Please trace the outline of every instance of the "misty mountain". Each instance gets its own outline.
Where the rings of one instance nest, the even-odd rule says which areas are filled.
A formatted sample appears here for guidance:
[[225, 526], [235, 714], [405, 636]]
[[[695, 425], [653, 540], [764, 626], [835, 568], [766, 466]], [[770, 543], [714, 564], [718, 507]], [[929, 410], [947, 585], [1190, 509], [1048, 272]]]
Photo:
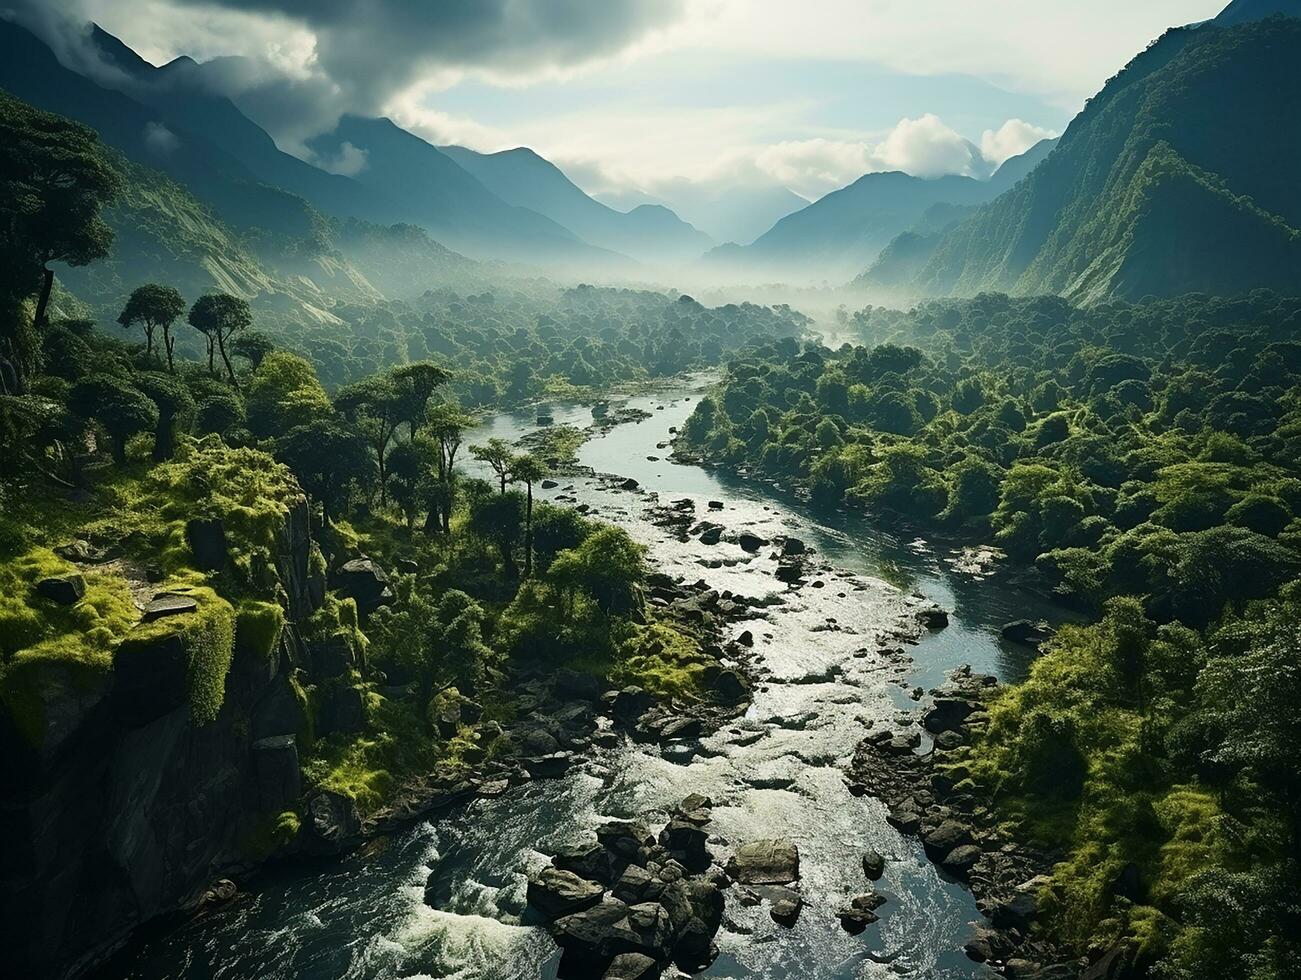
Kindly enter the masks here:
[[388, 119], [344, 115], [333, 132], [312, 138], [307, 145], [322, 158], [339, 157], [347, 151], [364, 156], [364, 163], [352, 178], [366, 187], [399, 194], [408, 221], [424, 226], [439, 242], [477, 257], [492, 257], [532, 263], [581, 262], [596, 268], [616, 268], [629, 262], [622, 256], [590, 246], [569, 230], [552, 219], [527, 208], [512, 206], [497, 196], [449, 156], [421, 138], [401, 128]]
[[610, 191], [597, 194], [597, 198], [614, 208], [624, 210], [643, 204], [659, 204], [669, 208], [716, 241], [748, 245], [784, 217], [807, 206], [809, 202], [783, 186], [777, 184], [753, 187], [720, 180], [698, 182], [679, 178], [658, 187], [654, 196], [635, 191]]
[[557, 166], [526, 147], [487, 154], [459, 146], [446, 146], [438, 148], [505, 202], [534, 211], [552, 219], [590, 244], [620, 252], [647, 262], [677, 262], [698, 258], [713, 242], [664, 206], [644, 204], [623, 212], [596, 201], [574, 184]]
[[1264, 286], [1289, 293], [1301, 289], [1301, 186], [1295, 176], [1301, 156], [1301, 128], [1294, 123], [1301, 98], [1301, 20], [1278, 18], [1226, 28], [1213, 23], [1170, 31], [1109, 82], [1071, 124], [1055, 151], [1022, 183], [943, 236], [912, 286], [925, 295], [971, 294], [994, 289], [1022, 294], [1053, 292], [1084, 302], [1189, 292], [1236, 293]]
[[784, 218], [748, 247], [722, 246], [705, 256], [711, 266], [735, 272], [810, 280], [847, 280], [867, 267], [896, 236], [912, 227], [936, 203], [963, 206], [981, 204], [994, 198], [1013, 185], [1049, 153], [1054, 141], [1044, 140], [1021, 156], [1007, 161], [988, 181], [953, 175], [928, 180], [899, 172], [872, 173]]
[[62, 66], [49, 47], [27, 30], [11, 22], [0, 20], [0, 88], [39, 108], [63, 115], [93, 127], [104, 141], [137, 164], [159, 170], [184, 185], [232, 227], [245, 231], [254, 230], [280, 238], [301, 239], [313, 235], [319, 218], [302, 198], [262, 182], [245, 164], [197, 130], [163, 118], [159, 111]]

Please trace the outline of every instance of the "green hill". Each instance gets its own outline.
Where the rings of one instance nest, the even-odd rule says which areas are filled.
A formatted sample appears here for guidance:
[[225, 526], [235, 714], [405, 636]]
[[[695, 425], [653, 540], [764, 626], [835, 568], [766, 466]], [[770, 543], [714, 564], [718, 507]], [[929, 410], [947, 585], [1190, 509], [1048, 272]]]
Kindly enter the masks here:
[[1202, 291], [1232, 294], [1262, 287], [1287, 292], [1301, 291], [1301, 184], [1295, 177], [1301, 142], [1295, 107], [1301, 102], [1301, 20], [1277, 18], [1227, 28], [1211, 24], [1172, 30], [1117, 75], [1071, 124], [1055, 151], [1024, 181], [940, 238], [914, 285], [919, 293], [968, 295], [990, 290], [1027, 294], [1051, 291], [1081, 302]]

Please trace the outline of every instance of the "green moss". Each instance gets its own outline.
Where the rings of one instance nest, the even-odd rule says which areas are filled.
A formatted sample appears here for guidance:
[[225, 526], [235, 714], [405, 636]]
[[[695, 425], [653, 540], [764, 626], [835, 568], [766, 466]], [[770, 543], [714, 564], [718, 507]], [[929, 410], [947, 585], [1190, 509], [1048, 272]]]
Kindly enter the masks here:
[[636, 684], [661, 697], [699, 698], [703, 689], [705, 670], [715, 662], [701, 651], [699, 644], [693, 637], [665, 623], [653, 623], [648, 625], [630, 624], [628, 636], [619, 644], [619, 660], [609, 675], [616, 683]]
[[180, 586], [169, 590], [195, 598], [199, 607], [194, 613], [163, 618], [136, 628], [120, 645], [115, 657], [146, 655], [151, 648], [156, 648], [161, 639], [172, 634], [179, 634], [187, 661], [187, 698], [192, 719], [198, 726], [216, 719], [224, 700], [224, 688], [234, 649], [235, 615], [233, 607], [210, 588]]
[[274, 653], [285, 619], [284, 611], [278, 604], [251, 600], [245, 600], [239, 604], [236, 615], [235, 639], [239, 650], [249, 653], [259, 660], [269, 660]]
[[111, 650], [140, 617], [126, 582], [120, 575], [107, 571], [83, 573], [86, 589], [83, 600], [66, 607], [34, 595], [34, 585], [43, 578], [77, 573], [78, 568], [44, 548], [37, 548], [0, 565], [0, 680], [0, 698], [31, 745], [40, 745], [44, 740], [46, 699], [56, 689], [74, 693], [96, 690], [111, 667]]

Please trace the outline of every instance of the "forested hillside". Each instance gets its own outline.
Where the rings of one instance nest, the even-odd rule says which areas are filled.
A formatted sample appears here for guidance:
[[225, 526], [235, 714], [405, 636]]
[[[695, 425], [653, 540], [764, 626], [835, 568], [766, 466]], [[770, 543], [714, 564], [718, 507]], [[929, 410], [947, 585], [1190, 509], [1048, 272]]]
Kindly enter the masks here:
[[[1299, 817], [1294, 779], [1299, 698], [1296, 635], [1301, 567], [1301, 403], [1301, 302], [1261, 292], [1241, 300], [1182, 299], [1077, 309], [1061, 299], [983, 295], [969, 301], [933, 301], [907, 313], [868, 307], [851, 318], [866, 344], [832, 352], [787, 341], [756, 347], [733, 359], [715, 397], [700, 402], [678, 441], [679, 451], [807, 492], [876, 520], [893, 518], [999, 546], [1018, 564], [1032, 567], [1041, 586], [1101, 620], [1094, 626], [1062, 629], [1024, 683], [993, 701], [987, 736], [947, 761], [953, 779], [992, 802], [1011, 834], [1061, 853], [1046, 899], [1052, 933], [1075, 946], [1126, 944], [1124, 958], [1160, 976], [1286, 976], [1296, 951], [1294, 871]], [[1252, 895], [1250, 909], [1228, 896]]]
[[1170, 31], [1111, 80], [1073, 122], [1052, 154], [1025, 181], [937, 240], [927, 262], [911, 281], [897, 278], [915, 272], [917, 261], [906, 262], [894, 276], [884, 269], [868, 279], [887, 286], [909, 286], [920, 295], [971, 295], [986, 289], [1028, 294], [1053, 292], [1083, 303], [1204, 291], [1223, 295], [1263, 287], [1287, 292], [1301, 289], [1301, 206], [1294, 166], [1301, 149], [1301, 130], [1291, 122], [1301, 89], [1294, 66], [1301, 53], [1301, 18], [1278, 17], [1231, 27], [1212, 24]]

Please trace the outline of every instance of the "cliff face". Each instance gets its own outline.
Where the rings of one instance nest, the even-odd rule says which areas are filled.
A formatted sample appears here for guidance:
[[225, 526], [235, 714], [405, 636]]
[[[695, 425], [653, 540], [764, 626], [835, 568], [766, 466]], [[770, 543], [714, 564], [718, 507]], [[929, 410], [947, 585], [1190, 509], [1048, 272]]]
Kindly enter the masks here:
[[[321, 604], [324, 582], [309, 572], [312, 545], [306, 501], [292, 504], [275, 541], [276, 589], [290, 625], [274, 603], [255, 603], [236, 614], [224, 600], [200, 601], [197, 608], [138, 624], [116, 649], [112, 669], [98, 675], [61, 675], [53, 669], [40, 686], [39, 729], [17, 725], [12, 711], [0, 712], [0, 838], [0, 921], [3, 925], [6, 973], [19, 978], [76, 974], [123, 940], [131, 929], [149, 918], [199, 901], [209, 884], [225, 869], [253, 863], [271, 852], [280, 815], [296, 808], [301, 791], [296, 740], [307, 724], [301, 697], [290, 677], [298, 644], [294, 625]], [[214, 676], [220, 708], [204, 711], [202, 671], [215, 665], [225, 676]], [[222, 639], [229, 659], [220, 660]]]

